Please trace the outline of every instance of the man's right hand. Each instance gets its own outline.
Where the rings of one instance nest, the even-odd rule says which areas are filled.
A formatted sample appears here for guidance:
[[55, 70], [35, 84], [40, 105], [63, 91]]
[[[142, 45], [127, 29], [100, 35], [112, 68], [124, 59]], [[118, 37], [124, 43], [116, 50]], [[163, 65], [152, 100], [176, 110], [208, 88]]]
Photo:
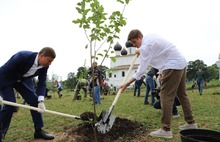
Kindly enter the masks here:
[[120, 92], [122, 92], [130, 85], [126, 83], [124, 84], [123, 84], [118, 88], [123, 90]]
[[135, 53], [137, 56], [137, 58], [140, 54], [140, 49], [136, 49]]
[[3, 99], [0, 95], [0, 105], [3, 105]]

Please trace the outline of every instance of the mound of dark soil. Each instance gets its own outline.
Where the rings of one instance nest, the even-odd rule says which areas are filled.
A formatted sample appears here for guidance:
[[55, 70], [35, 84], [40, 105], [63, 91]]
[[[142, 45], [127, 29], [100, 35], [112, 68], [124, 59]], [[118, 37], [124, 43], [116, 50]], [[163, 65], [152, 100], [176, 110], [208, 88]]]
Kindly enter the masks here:
[[[114, 123], [113, 126], [110, 131], [104, 134], [98, 132], [95, 127], [94, 124], [95, 123], [87, 122], [80, 123], [77, 129], [72, 129], [74, 130], [69, 131], [69, 139], [72, 136], [75, 141], [80, 142], [96, 142], [95, 135], [98, 137], [96, 137], [98, 142], [114, 142], [129, 141], [138, 137], [144, 133], [146, 132], [146, 131], [143, 126], [137, 122], [134, 122], [127, 119], [120, 118], [116, 118]], [[95, 133], [94, 131], [95, 129]]]

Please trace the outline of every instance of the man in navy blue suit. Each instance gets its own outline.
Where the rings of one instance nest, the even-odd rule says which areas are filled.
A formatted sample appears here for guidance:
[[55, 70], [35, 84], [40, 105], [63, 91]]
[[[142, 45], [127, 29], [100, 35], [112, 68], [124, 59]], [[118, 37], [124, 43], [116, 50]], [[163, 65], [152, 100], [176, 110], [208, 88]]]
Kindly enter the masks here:
[[[50, 65], [56, 56], [54, 49], [49, 47], [44, 47], [40, 52], [22, 51], [18, 52], [11, 57], [4, 65], [0, 67], [0, 105], [2, 105], [2, 108], [0, 112], [0, 142], [1, 142], [5, 135], [9, 127], [14, 110], [15, 112], [15, 107], [3, 104], [3, 99], [12, 102], [16, 102], [15, 94], [13, 89], [16, 89], [21, 95], [27, 103], [31, 106], [40, 108], [39, 112], [31, 110], [31, 114], [34, 125], [35, 132], [33, 137], [36, 139], [41, 139], [50, 140], [55, 138], [51, 135], [42, 130], [42, 128], [44, 125], [43, 121], [42, 114], [45, 110], [44, 99], [46, 89], [46, 85], [47, 71]], [[32, 78], [37, 76], [38, 80], [37, 89], [33, 83]]]

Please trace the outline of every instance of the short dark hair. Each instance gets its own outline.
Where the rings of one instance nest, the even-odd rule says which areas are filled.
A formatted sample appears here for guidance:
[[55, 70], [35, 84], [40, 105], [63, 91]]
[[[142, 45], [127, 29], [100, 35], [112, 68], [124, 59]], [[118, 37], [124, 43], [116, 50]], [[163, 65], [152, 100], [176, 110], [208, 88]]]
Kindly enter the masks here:
[[138, 38], [139, 35], [143, 36], [143, 35], [140, 30], [136, 29], [132, 30], [131, 30], [128, 36], [127, 41], [130, 41], [131, 39]]
[[44, 47], [44, 48], [40, 50], [39, 54], [43, 54], [45, 56], [50, 57], [54, 59], [56, 56], [56, 54], [53, 48], [49, 47]]

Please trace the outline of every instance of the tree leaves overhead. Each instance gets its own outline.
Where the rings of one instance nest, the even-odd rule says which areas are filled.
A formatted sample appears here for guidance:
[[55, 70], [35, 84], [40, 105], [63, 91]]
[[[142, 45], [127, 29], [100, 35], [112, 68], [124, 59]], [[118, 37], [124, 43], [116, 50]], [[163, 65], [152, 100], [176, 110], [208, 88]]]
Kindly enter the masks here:
[[[111, 43], [112, 45], [114, 41], [114, 39], [119, 39], [120, 28], [126, 25], [126, 20], [124, 16], [123, 15], [123, 10], [122, 12], [118, 11], [119, 10], [114, 11], [108, 15], [105, 11], [104, 7], [100, 3], [98, 0], [81, 0], [83, 1], [77, 3], [77, 7], [76, 8], [77, 12], [81, 15], [80, 17], [72, 21], [74, 24], [78, 24], [80, 28], [83, 28], [85, 32], [87, 38], [90, 44], [90, 50], [92, 54], [90, 59], [96, 59], [96, 60], [100, 59], [96, 56], [102, 57], [104, 62], [104, 59], [109, 57], [109, 53], [111, 54], [113, 52], [109, 52], [111, 48], [112, 49]], [[122, 4], [127, 5], [128, 4], [130, 0], [117, 0], [114, 2], [118, 2]], [[105, 46], [103, 50], [99, 51], [105, 42], [109, 43], [108, 47]], [[97, 47], [97, 42], [101, 43], [101, 46]]]

